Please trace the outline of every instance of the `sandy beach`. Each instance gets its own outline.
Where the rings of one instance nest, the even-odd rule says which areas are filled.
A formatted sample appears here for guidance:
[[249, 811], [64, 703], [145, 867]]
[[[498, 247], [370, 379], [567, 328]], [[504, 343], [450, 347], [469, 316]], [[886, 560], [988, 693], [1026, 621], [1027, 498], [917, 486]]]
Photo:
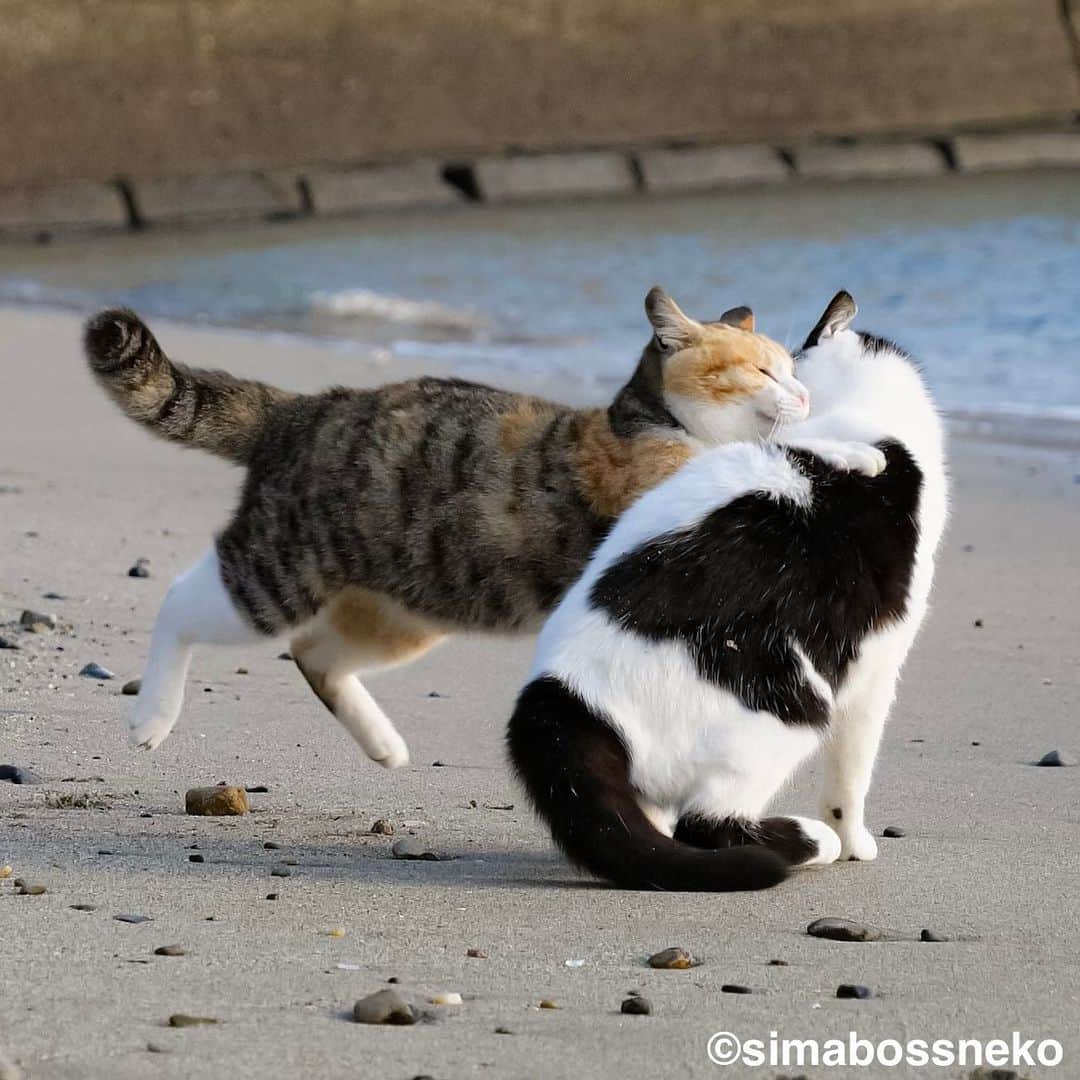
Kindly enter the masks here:
[[[971, 1068], [717, 1068], [705, 1054], [709, 1035], [923, 1039], [1058, 1039], [1066, 1054], [1060, 1067], [1017, 1070], [1033, 1077], [1080, 1077], [1080, 937], [1080, 768], [1034, 767], [1051, 749], [1080, 755], [1080, 451], [953, 442], [954, 506], [928, 622], [906, 670], [868, 806], [871, 828], [901, 827], [903, 838], [881, 840], [879, 860], [800, 873], [770, 893], [719, 896], [623, 893], [583, 881], [556, 854], [509, 777], [501, 733], [531, 656], [530, 640], [456, 639], [415, 665], [368, 681], [411, 745], [413, 764], [392, 774], [373, 766], [316, 701], [278, 643], [198, 656], [179, 728], [155, 754], [129, 750], [122, 722], [131, 704], [119, 687], [139, 674], [155, 612], [171, 578], [202, 552], [236, 496], [239, 471], [214, 459], [157, 442], [119, 415], [84, 371], [76, 315], [0, 308], [0, 634], [20, 648], [0, 651], [0, 761], [34, 771], [39, 785], [0, 784], [0, 863], [14, 870], [0, 885], [0, 929], [5, 987], [0, 997], [0, 1050], [32, 1080], [169, 1077], [563, 1078], [969, 1076]], [[360, 365], [349, 351], [300, 341], [161, 324], [160, 339], [174, 357], [307, 390], [338, 382], [363, 385], [436, 368]], [[392, 979], [431, 1019], [408, 1028], [362, 1026], [348, 1019], [354, 1002]], [[230, 819], [185, 817], [184, 790], [220, 782], [268, 788], [251, 796], [251, 815]], [[835, 915], [894, 930], [902, 940], [850, 944], [807, 937], [808, 922]], [[780, 809], [812, 814], [818, 776], [812, 765], [779, 800]], [[644, 957], [670, 945], [688, 948], [703, 961], [689, 971], [650, 971]], [[445, 861], [406, 862], [391, 857], [391, 843], [413, 832]], [[24, 608], [56, 615], [57, 629], [33, 634], [16, 626]], [[620, 1016], [619, 1004], [634, 989], [652, 1000], [653, 1016]], [[214, 1018], [220, 1023], [181, 1030], [166, 1026], [175, 1012]], [[872, 1000], [835, 1000], [840, 983], [869, 985]], [[42, 896], [15, 895], [14, 877], [48, 887]], [[79, 676], [89, 661], [116, 673], [109, 682]], [[424, 1004], [438, 992], [460, 992], [463, 1005]], [[127, 576], [137, 558], [149, 559], [150, 578]], [[395, 836], [370, 835], [378, 818], [393, 822]], [[186, 956], [153, 955], [167, 944], [181, 944]], [[951, 940], [920, 942], [924, 928]], [[581, 391], [550, 384], [552, 397]]]

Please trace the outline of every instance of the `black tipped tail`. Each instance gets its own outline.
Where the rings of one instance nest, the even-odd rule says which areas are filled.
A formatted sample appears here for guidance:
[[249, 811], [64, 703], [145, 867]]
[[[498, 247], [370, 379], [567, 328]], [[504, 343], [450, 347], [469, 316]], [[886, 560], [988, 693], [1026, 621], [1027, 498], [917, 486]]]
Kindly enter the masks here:
[[153, 354], [158, 352], [157, 344], [148, 328], [134, 313], [127, 309], [109, 309], [99, 313], [89, 320], [85, 328], [84, 343], [89, 364], [95, 372], [106, 375], [137, 366], [140, 361], [153, 363]]
[[267, 421], [277, 406], [296, 396], [257, 381], [238, 379], [224, 372], [195, 369], [169, 360], [144, 322], [128, 309], [110, 309], [93, 316], [85, 327], [84, 342], [88, 365], [101, 386], [129, 417], [160, 437], [186, 446], [199, 448], [239, 463], [246, 463]]
[[611, 727], [557, 678], [545, 675], [524, 688], [510, 722], [507, 739], [512, 763], [540, 816], [546, 821], [557, 844], [573, 862], [594, 874], [626, 888], [713, 892], [765, 889], [788, 877], [788, 863], [771, 849], [750, 845], [708, 851], [684, 844], [660, 832], [643, 812], [629, 778], [629, 761], [625, 746]]

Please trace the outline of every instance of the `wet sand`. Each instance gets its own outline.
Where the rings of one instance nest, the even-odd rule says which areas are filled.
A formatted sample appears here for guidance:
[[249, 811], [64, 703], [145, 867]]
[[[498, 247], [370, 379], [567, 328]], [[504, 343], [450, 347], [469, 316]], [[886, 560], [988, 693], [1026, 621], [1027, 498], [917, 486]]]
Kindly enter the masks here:
[[[895, 1038], [1058, 1038], [1066, 1064], [1025, 1074], [1071, 1076], [1079, 1069], [1080, 945], [1076, 925], [1080, 854], [1080, 769], [1033, 767], [1048, 749], [1080, 751], [1080, 489], [1078, 453], [954, 443], [955, 506], [928, 624], [906, 671], [868, 809], [873, 830], [901, 825], [907, 836], [882, 842], [878, 862], [801, 873], [769, 893], [721, 896], [624, 893], [586, 883], [555, 854], [512, 783], [501, 750], [502, 728], [530, 659], [531, 641], [455, 640], [414, 666], [370, 679], [371, 688], [409, 740], [414, 764], [392, 775], [372, 765], [315, 700], [277, 643], [197, 657], [183, 720], [157, 753], [128, 750], [121, 722], [131, 704], [119, 685], [138, 675], [156, 608], [171, 577], [199, 555], [235, 497], [239, 472], [216, 460], [154, 441], [116, 413], [83, 370], [74, 315], [0, 309], [0, 621], [8, 625], [26, 607], [57, 614], [62, 628], [37, 636], [0, 626], [22, 649], [0, 652], [0, 759], [40, 773], [40, 786], [0, 785], [0, 865], [49, 888], [45, 896], [15, 896], [11, 879], [0, 883], [0, 928], [6, 987], [0, 998], [0, 1048], [32, 1078], [258, 1077], [619, 1078], [724, 1075], [706, 1059], [708, 1035]], [[177, 358], [310, 389], [333, 382], [363, 384], [412, 371], [365, 367], [333, 348], [164, 325], [160, 336]], [[454, 990], [466, 1001], [413, 1028], [360, 1027], [345, 1018], [355, 1001], [393, 978], [411, 1001]], [[244, 819], [197, 819], [183, 815], [184, 789], [219, 782], [267, 786]], [[832, 914], [918, 934], [927, 927], [954, 940], [846, 944], [808, 938], [807, 923]], [[950, 1076], [969, 1069], [729, 1068], [729, 1076]], [[704, 961], [691, 971], [649, 971], [643, 957], [665, 946], [685, 946]], [[392, 860], [390, 845], [411, 828], [447, 862]], [[782, 809], [812, 813], [817, 769], [811, 766], [778, 802]], [[619, 1003], [633, 989], [652, 999], [653, 1017], [620, 1016]], [[218, 1018], [217, 1026], [171, 1030], [166, 1018], [180, 1012]], [[835, 1001], [838, 983], [865, 983], [878, 995], [868, 1001]], [[92, 660], [117, 673], [108, 683], [77, 675]], [[396, 837], [368, 835], [377, 817], [395, 822]], [[150, 559], [150, 579], [126, 576], [138, 556]], [[176, 942], [187, 956], [155, 957], [154, 948]], [[282, 859], [296, 860], [288, 878], [270, 877]], [[114, 920], [124, 912], [152, 917], [137, 926]], [[90, 808], [51, 808], [59, 794]], [[752, 988], [750, 996], [721, 993], [731, 982]]]

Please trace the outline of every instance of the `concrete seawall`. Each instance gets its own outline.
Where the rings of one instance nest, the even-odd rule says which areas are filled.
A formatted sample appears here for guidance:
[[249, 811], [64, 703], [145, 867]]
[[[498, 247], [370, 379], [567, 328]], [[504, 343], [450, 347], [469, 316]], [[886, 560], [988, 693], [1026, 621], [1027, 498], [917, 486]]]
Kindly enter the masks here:
[[[19, 191], [19, 214], [35, 216], [33, 191], [80, 181], [135, 183], [157, 218], [168, 219], [178, 177], [239, 176], [225, 201], [261, 201], [266, 214], [304, 209], [305, 187], [296, 195], [296, 172], [361, 163], [473, 160], [522, 152], [753, 143], [795, 147], [821, 137], [918, 135], [923, 140], [966, 130], [1068, 126], [1080, 109], [1080, 68], [1067, 0], [450, 0], [13, 0], [0, 0], [0, 193]], [[435, 197], [437, 186], [420, 165], [400, 178]], [[125, 212], [122, 183], [114, 204], [96, 207], [104, 225]], [[322, 188], [349, 205], [348, 185], [331, 175]], [[47, 191], [53, 218], [65, 195]]]

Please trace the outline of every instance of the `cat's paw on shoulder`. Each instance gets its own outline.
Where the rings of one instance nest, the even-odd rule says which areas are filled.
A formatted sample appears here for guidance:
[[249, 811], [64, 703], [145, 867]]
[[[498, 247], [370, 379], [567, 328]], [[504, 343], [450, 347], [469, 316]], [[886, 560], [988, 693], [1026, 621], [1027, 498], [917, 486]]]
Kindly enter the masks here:
[[884, 453], [876, 447], [866, 443], [853, 442], [840, 444], [824, 457], [832, 467], [841, 471], [857, 473], [869, 477], [876, 477], [885, 471], [887, 462]]

